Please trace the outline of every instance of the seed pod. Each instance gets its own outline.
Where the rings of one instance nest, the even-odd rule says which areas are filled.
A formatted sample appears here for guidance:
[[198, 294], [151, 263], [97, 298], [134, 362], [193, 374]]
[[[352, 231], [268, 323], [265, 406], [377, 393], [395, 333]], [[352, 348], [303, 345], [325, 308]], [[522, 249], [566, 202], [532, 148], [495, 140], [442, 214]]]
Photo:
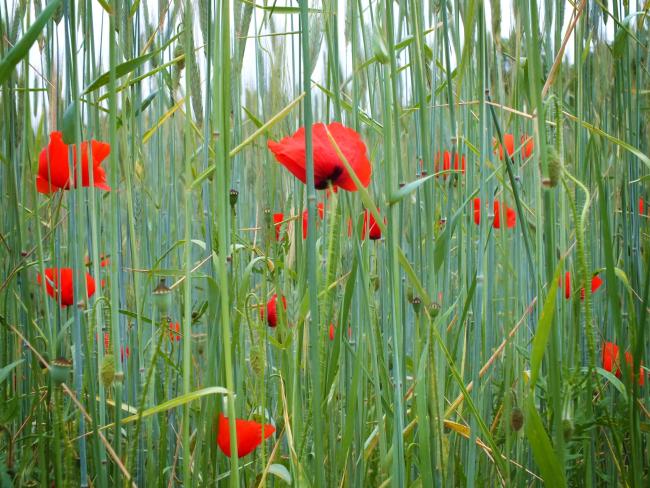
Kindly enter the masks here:
[[519, 407], [514, 407], [511, 412], [511, 417], [510, 422], [512, 430], [518, 432], [522, 428], [524, 421], [524, 417], [522, 412]]
[[153, 291], [153, 296], [155, 305], [157, 306], [162, 314], [166, 314], [171, 306], [171, 289], [166, 286], [166, 282], [165, 278], [161, 278], [158, 285]]
[[419, 314], [421, 310], [421, 302], [422, 304], [420, 297], [416, 296], [414, 296], [411, 302], [414, 310], [416, 314]]
[[231, 206], [235, 206], [236, 205], [238, 200], [238, 196], [239, 192], [235, 189], [231, 189], [229, 194], [230, 200], [230, 204]]
[[72, 361], [62, 357], [60, 357], [53, 361], [50, 366], [50, 374], [54, 383], [58, 386], [67, 381], [69, 378], [72, 368]]
[[100, 375], [103, 386], [107, 388], [112, 385], [115, 377], [115, 358], [113, 354], [108, 354], [104, 356], [103, 361], [101, 366]]

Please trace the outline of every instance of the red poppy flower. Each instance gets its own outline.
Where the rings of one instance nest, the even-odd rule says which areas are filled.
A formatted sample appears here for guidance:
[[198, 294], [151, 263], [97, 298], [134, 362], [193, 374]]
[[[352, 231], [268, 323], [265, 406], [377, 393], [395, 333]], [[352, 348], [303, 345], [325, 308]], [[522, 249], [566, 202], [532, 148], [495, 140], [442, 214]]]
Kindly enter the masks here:
[[[454, 163], [454, 170], [456, 171], [461, 170], [462, 174], [465, 174], [466, 166], [466, 159], [464, 155], [460, 158], [460, 169], [459, 166], [459, 154], [455, 152]], [[443, 156], [443, 166], [442, 171], [447, 171], [451, 170], [451, 155], [449, 151], [444, 151]], [[439, 169], [440, 152], [437, 152], [434, 161], [434, 171], [437, 173], [442, 170]], [[436, 176], [442, 176], [445, 180], [449, 175], [448, 173], [444, 173]]]
[[[473, 205], [473, 216], [475, 224], [479, 225], [481, 220], [481, 203], [480, 198], [474, 198]], [[506, 206], [506, 228], [513, 228], [516, 224], [516, 212], [510, 207]], [[498, 200], [494, 200], [493, 204], [494, 214], [493, 227], [499, 229], [501, 226], [500, 218], [501, 219], [500, 205]]]
[[619, 349], [617, 345], [611, 342], [606, 342], [603, 344], [602, 355], [602, 368], [607, 371], [617, 374], [617, 376], [620, 376], [619, 366], [618, 362], [619, 358]]
[[[277, 294], [274, 294], [271, 298], [266, 304], [267, 316], [267, 322], [268, 326], [273, 328], [277, 326]], [[282, 300], [285, 312], [287, 308], [287, 304], [286, 299], [283, 295]], [[264, 309], [262, 306], [260, 309], [260, 316], [261, 320], [264, 320]]]
[[[524, 159], [529, 158], [532, 154], [534, 147], [534, 142], [532, 137], [527, 135], [520, 136], [521, 154]], [[503, 138], [506, 149], [509, 156], [512, 157], [515, 151], [514, 138], [513, 134], [504, 134]], [[499, 142], [495, 139], [494, 141], [495, 149], [495, 155], [498, 150], [500, 160], [504, 160], [504, 153], [503, 148]]]
[[174, 322], [176, 323], [169, 322], [169, 331], [170, 341], [174, 342], [175, 339], [175, 341], [179, 341], [181, 340], [180, 329], [181, 331], [180, 323], [178, 322]]
[[[564, 295], [566, 299], [571, 299], [571, 280], [570, 273], [566, 271], [565, 275], [564, 286]], [[591, 282], [591, 290], [592, 294], [596, 291], [602, 286], [603, 280], [597, 275], [592, 277]], [[585, 300], [585, 291], [583, 287], [580, 291], [581, 300]]]
[[[73, 272], [72, 268], [47, 268], [45, 271], [46, 281], [46, 293], [59, 302], [59, 292], [61, 293], [60, 300], [62, 307], [66, 307], [75, 303], [73, 295], [74, 291], [73, 282]], [[91, 275], [86, 272], [86, 285], [87, 297], [93, 296], [95, 290], [95, 282]], [[42, 277], [40, 273], [37, 276], [37, 281], [39, 285], [42, 283]]]
[[333, 341], [335, 337], [335, 327], [333, 323], [332, 322], [329, 326], [329, 337], [330, 341]]
[[645, 211], [645, 203], [643, 197], [639, 197], [638, 206], [639, 211], [639, 215], [643, 215], [645, 214], [644, 209]]
[[[77, 162], [76, 145], [73, 146], [73, 167], [74, 173], [71, 180], [69, 161], [69, 148], [63, 141], [61, 132], [55, 131], [50, 134], [50, 141], [47, 147], [42, 150], [39, 157], [39, 165], [36, 183], [38, 192], [48, 194], [60, 190], [66, 190], [76, 186], [77, 176]], [[92, 150], [92, 166], [94, 186], [103, 190], [111, 191], [106, 181], [106, 174], [100, 163], [110, 154], [110, 144], [93, 140], [90, 143]], [[90, 186], [89, 154], [88, 142], [81, 142], [81, 152], [82, 186], [86, 187]]]
[[273, 216], [274, 225], [275, 233], [275, 237], [276, 241], [280, 241], [281, 228], [281, 224], [284, 219], [284, 217], [283, 213], [274, 213]]
[[[382, 238], [381, 230], [373, 214], [369, 210], [365, 210], [363, 223], [362, 234], [361, 238], [364, 240], [366, 239], [367, 234], [371, 240], [376, 240]], [[384, 219], [384, 223], [387, 221]]]
[[[604, 370], [615, 374], [617, 378], [621, 378], [622, 374], [620, 367], [619, 347], [615, 344], [611, 342], [606, 342], [603, 344], [602, 357], [602, 366]], [[642, 364], [641, 364], [638, 377], [639, 386], [644, 386], [645, 380], [645, 375]], [[625, 351], [625, 360], [628, 368], [633, 367], [633, 359], [632, 355], [629, 351]]]
[[[307, 238], [308, 230], [308, 210], [304, 210], [302, 216], [302, 237], [304, 241]], [[324, 203], [317, 203], [317, 213], [321, 221], [324, 217]], [[318, 220], [317, 223], [318, 226]]]
[[[312, 126], [312, 133], [315, 189], [327, 189], [330, 183], [348, 191], [358, 191], [355, 184], [335, 150], [327, 134], [328, 130], [349, 164], [364, 187], [369, 186], [372, 169], [366, 155], [366, 147], [359, 134], [352, 129], [344, 126], [338, 122], [329, 124], [317, 123]], [[306, 184], [306, 162], [305, 131], [304, 127], [295, 132], [292, 136], [286, 137], [279, 142], [268, 140], [268, 147], [274, 154], [277, 160], [301, 181]]]
[[[237, 448], [237, 455], [240, 458], [245, 456], [257, 448], [261, 442], [269, 437], [275, 432], [275, 428], [269, 424], [263, 424], [253, 421], [235, 419], [236, 426]], [[219, 415], [219, 424], [217, 438], [217, 443], [222, 452], [229, 458], [231, 454], [230, 441], [229, 419], [221, 413]]]

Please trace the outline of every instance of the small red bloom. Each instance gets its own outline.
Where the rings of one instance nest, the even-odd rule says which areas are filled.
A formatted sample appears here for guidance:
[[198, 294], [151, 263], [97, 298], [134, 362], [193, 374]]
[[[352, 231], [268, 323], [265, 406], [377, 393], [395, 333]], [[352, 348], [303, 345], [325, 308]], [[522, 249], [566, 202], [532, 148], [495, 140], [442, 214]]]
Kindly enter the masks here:
[[329, 337], [330, 341], [333, 341], [335, 337], [335, 327], [333, 323], [332, 322], [329, 326]]
[[[473, 199], [473, 218], [475, 224], [479, 225], [481, 220], [481, 202], [479, 197]], [[494, 200], [493, 204], [494, 214], [493, 227], [498, 229], [502, 226], [500, 221], [501, 217], [500, 205], [498, 200]], [[507, 206], [506, 207], [506, 228], [513, 228], [516, 224], [516, 214], [515, 210]]]
[[[381, 229], [378, 224], [373, 214], [369, 210], [365, 210], [363, 223], [362, 234], [361, 238], [364, 240], [366, 239], [366, 234], [372, 240], [376, 240], [382, 237]], [[384, 217], [384, 223], [386, 223], [386, 219]]]
[[[236, 419], [237, 454], [239, 458], [243, 457], [255, 450], [261, 443], [275, 432], [275, 428], [269, 424], [262, 424], [252, 421]], [[219, 424], [217, 438], [217, 443], [222, 452], [229, 458], [231, 454], [230, 443], [230, 435], [229, 420], [221, 412], [219, 415]]]
[[174, 322], [176, 323], [169, 322], [169, 331], [170, 341], [174, 342], [175, 339], [175, 341], [179, 341], [181, 340], [180, 329], [181, 331], [180, 323], [178, 322]]
[[[619, 347], [615, 344], [611, 342], [606, 342], [603, 344], [602, 357], [602, 366], [604, 370], [615, 374], [617, 378], [621, 378], [622, 374], [620, 367], [620, 362]], [[625, 360], [628, 368], [633, 367], [633, 359], [632, 355], [629, 351], [625, 351]], [[643, 386], [645, 382], [645, 374], [641, 363], [638, 379], [639, 386]]]
[[618, 359], [619, 353], [619, 349], [617, 345], [611, 342], [606, 342], [603, 344], [602, 355], [602, 366], [604, 370], [614, 373], [618, 376], [620, 375], [619, 368]]
[[[48, 194], [60, 190], [66, 190], [76, 186], [77, 174], [77, 162], [76, 145], [73, 146], [73, 167], [74, 173], [71, 180], [69, 161], [69, 148], [63, 141], [61, 132], [55, 131], [50, 134], [50, 141], [47, 147], [42, 150], [39, 157], [39, 165], [36, 183], [38, 192]], [[102, 161], [110, 154], [110, 144], [93, 140], [89, 142], [92, 150], [92, 166], [94, 186], [110, 192], [110, 188], [107, 184], [105, 171], [101, 166]], [[82, 186], [86, 187], [90, 186], [90, 177], [88, 148], [89, 143], [85, 141], [81, 143], [81, 154]]]
[[[308, 210], [304, 210], [302, 216], [302, 237], [304, 241], [307, 238], [308, 232]], [[317, 203], [317, 213], [321, 221], [324, 217], [324, 203]], [[318, 220], [317, 223], [318, 226]]]
[[[59, 302], [59, 291], [61, 294], [60, 300], [62, 307], [66, 307], [75, 303], [73, 295], [74, 291], [73, 282], [73, 272], [72, 268], [45, 268], [46, 284], [46, 293]], [[87, 297], [93, 296], [95, 290], [95, 282], [91, 275], [86, 272], [86, 285]], [[37, 276], [37, 281], [39, 285], [42, 283], [42, 277], [40, 273]]]
[[[273, 328], [277, 326], [277, 294], [274, 294], [271, 298], [267, 303], [266, 307], [267, 315], [267, 322], [268, 326]], [[286, 299], [283, 295], [282, 300], [285, 312], [288, 306], [287, 305]], [[260, 316], [261, 320], [264, 320], [264, 309], [262, 306], [260, 309]]]
[[570, 275], [571, 274], [567, 271], [565, 274], [565, 299], [570, 299], [571, 295]]
[[[461, 170], [462, 174], [465, 174], [466, 166], [466, 159], [464, 155], [460, 158], [460, 169], [459, 166], [459, 154], [455, 152], [454, 163], [454, 170], [457, 171]], [[444, 151], [443, 156], [443, 166], [442, 171], [451, 171], [451, 155], [449, 151]], [[434, 161], [434, 171], [437, 173], [441, 171], [439, 167], [440, 153], [441, 152], [437, 152]], [[441, 175], [445, 180], [449, 175], [449, 173], [444, 173]]]
[[643, 197], [639, 197], [638, 206], [639, 211], [639, 215], [643, 215], [646, 213], [645, 210], [645, 203]]
[[[520, 137], [521, 153], [522, 157], [525, 159], [529, 158], [532, 154], [534, 147], [534, 142], [532, 137], [525, 134]], [[509, 156], [512, 157], [515, 151], [515, 140], [513, 134], [504, 134], [503, 138], [506, 149]], [[495, 155], [498, 150], [500, 160], [504, 160], [504, 153], [503, 148], [499, 142], [495, 139], [494, 143], [495, 147]]]
[[275, 236], [276, 242], [280, 240], [282, 221], [284, 220], [284, 216], [283, 213], [274, 213], [273, 216], [274, 226], [275, 232]]
[[[313, 155], [314, 163], [314, 180], [316, 189], [326, 189], [331, 184], [348, 191], [357, 191], [356, 185], [335, 150], [327, 134], [328, 130], [351, 167], [364, 187], [369, 186], [372, 169], [366, 155], [366, 147], [359, 134], [352, 129], [344, 126], [338, 122], [329, 124], [317, 123], [312, 126]], [[275, 156], [278, 162], [284, 166], [302, 182], [306, 184], [306, 162], [305, 131], [304, 126], [292, 135], [284, 138], [279, 142], [268, 140], [268, 146]]]

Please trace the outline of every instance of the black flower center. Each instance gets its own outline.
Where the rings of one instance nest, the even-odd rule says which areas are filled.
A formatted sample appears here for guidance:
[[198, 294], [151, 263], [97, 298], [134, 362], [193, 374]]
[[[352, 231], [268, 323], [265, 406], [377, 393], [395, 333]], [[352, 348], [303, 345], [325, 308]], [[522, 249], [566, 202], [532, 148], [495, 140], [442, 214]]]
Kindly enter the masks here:
[[343, 168], [340, 166], [335, 166], [331, 172], [328, 176], [322, 179], [315, 181], [315, 188], [319, 190], [328, 188], [330, 182], [335, 183], [338, 178], [343, 172]]

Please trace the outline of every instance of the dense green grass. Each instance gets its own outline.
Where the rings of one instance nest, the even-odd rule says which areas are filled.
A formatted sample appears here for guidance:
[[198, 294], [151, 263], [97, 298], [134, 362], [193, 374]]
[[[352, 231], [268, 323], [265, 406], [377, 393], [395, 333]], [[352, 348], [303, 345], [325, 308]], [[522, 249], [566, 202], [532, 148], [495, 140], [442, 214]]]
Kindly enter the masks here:
[[[648, 300], [650, 281], [647, 208], [639, 212], [639, 198], [650, 199], [648, 188], [648, 18], [641, 4], [606, 2], [514, 1], [511, 12], [497, 2], [342, 1], [300, 2], [225, 1], [9, 0], [0, 4], [0, 456], [0, 486], [289, 486], [649, 486], [648, 391], [633, 375], [648, 358]], [[306, 126], [308, 149], [312, 123], [337, 121], [360, 132], [374, 170], [369, 188], [356, 192], [315, 190], [309, 156], [306, 186], [276, 162], [266, 145]], [[110, 143], [111, 153], [103, 163], [111, 192], [83, 186], [46, 195], [36, 191], [39, 155], [57, 129], [70, 144], [95, 139]], [[276, 433], [245, 458], [227, 457], [217, 448], [217, 418], [222, 411], [228, 416], [234, 444], [234, 417], [273, 424]], [[60, 307], [36, 280], [50, 267], [73, 267], [77, 297], [83, 295], [83, 273], [96, 279], [97, 292], [78, 306]], [[278, 327], [268, 328], [258, 311], [274, 293], [287, 299], [286, 311], [278, 305]], [[603, 343], [618, 343], [621, 365], [628, 351], [634, 368], [602, 368]], [[360, 240], [364, 209], [380, 212], [381, 240]], [[514, 133], [514, 157], [500, 160], [494, 144]], [[435, 154], [450, 151], [452, 171], [444, 174]], [[283, 212], [282, 240], [276, 241], [272, 214]], [[466, 172], [453, 171], [455, 154], [465, 156]], [[532, 135], [534, 149], [528, 158], [521, 136]], [[302, 240], [303, 210], [309, 213], [308, 239]], [[480, 225], [475, 225], [474, 198], [482, 201]], [[493, 226], [495, 199], [500, 203], [499, 228]], [[596, 274], [604, 284], [592, 293], [590, 282]], [[570, 272], [572, 294], [566, 299], [565, 273]], [[323, 221], [317, 216], [318, 203], [326, 205]], [[507, 226], [508, 213], [516, 215], [516, 226]], [[501, 32], [504, 16], [512, 29]]]

